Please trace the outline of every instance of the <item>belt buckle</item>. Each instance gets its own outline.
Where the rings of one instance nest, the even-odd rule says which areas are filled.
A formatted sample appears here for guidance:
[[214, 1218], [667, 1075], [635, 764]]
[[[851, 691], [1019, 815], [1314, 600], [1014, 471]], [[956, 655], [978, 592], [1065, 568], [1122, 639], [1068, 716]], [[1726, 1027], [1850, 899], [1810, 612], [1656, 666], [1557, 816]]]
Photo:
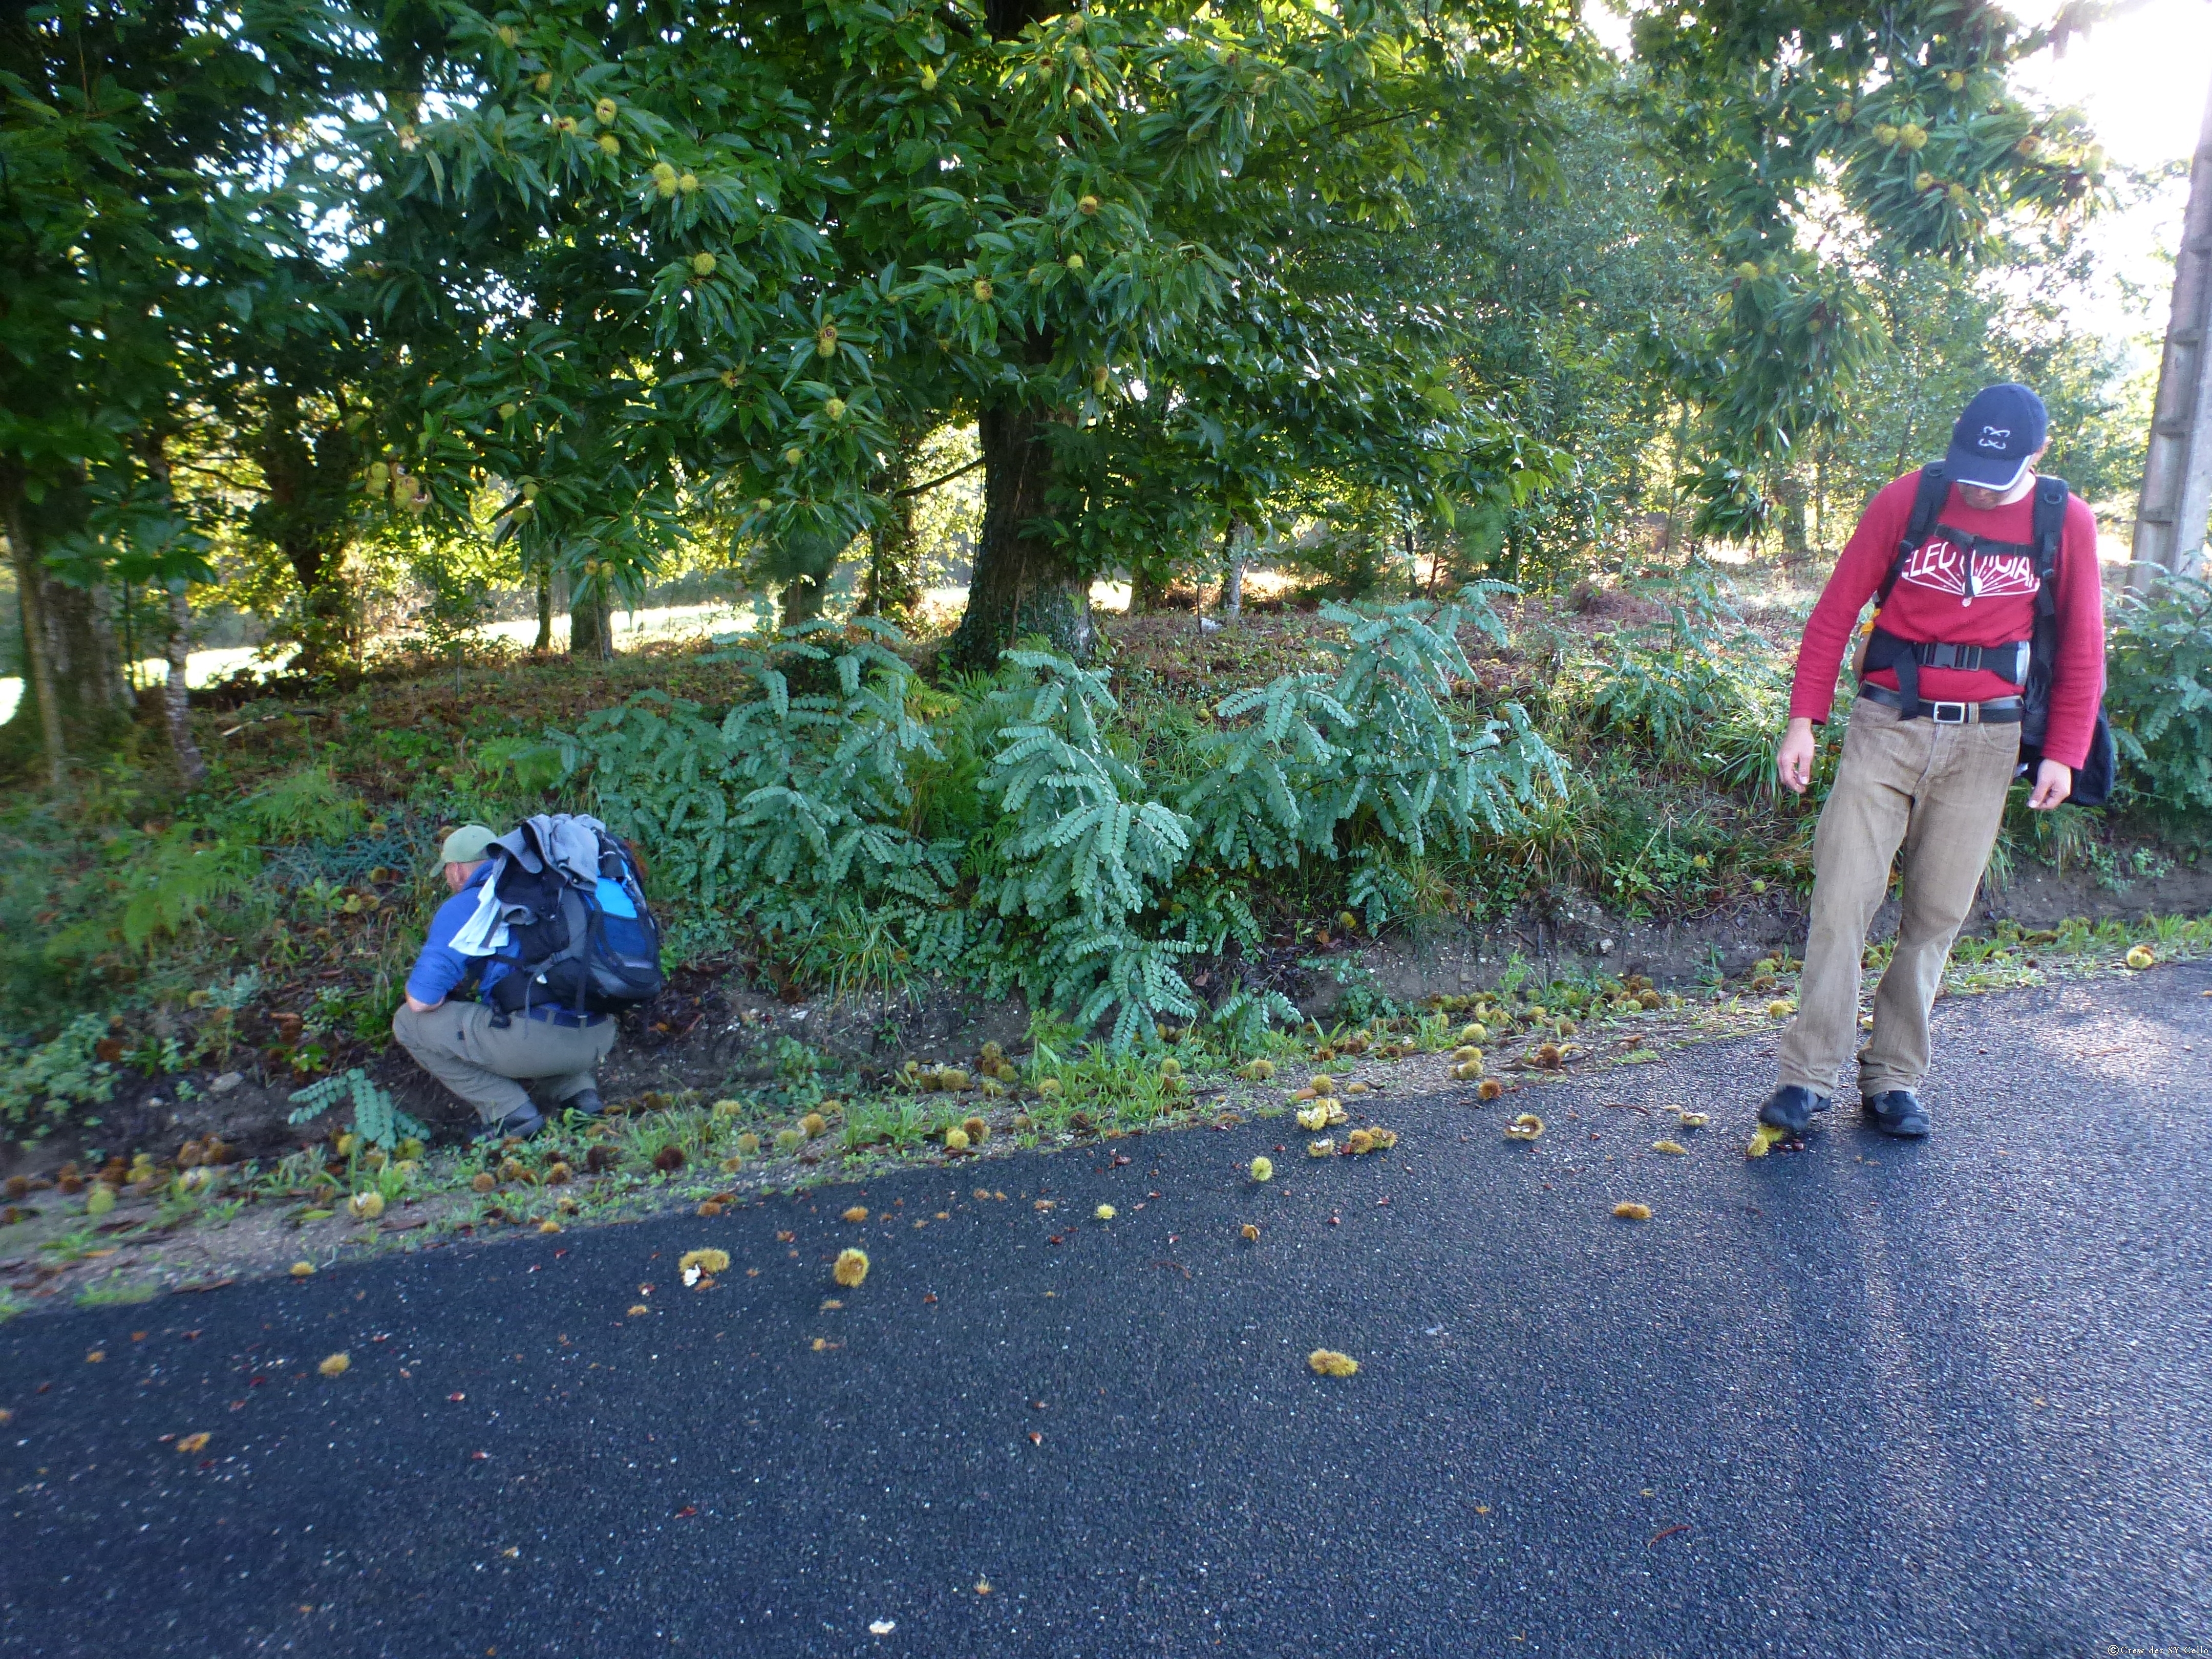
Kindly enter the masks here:
[[1963, 702], [1936, 701], [1928, 704], [1930, 718], [1936, 724], [1962, 725], [1967, 723], [1967, 704]]

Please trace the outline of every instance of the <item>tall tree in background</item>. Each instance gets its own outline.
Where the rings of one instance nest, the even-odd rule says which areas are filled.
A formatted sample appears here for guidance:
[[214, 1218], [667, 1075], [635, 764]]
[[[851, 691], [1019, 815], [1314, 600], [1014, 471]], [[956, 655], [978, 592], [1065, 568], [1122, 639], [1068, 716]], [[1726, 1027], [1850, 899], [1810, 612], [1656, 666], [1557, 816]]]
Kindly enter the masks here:
[[58, 781], [64, 753], [106, 741], [129, 713], [109, 605], [119, 561], [135, 557], [137, 579], [167, 585], [208, 574], [202, 538], [177, 532], [167, 447], [191, 419], [193, 340], [210, 341], [270, 317], [285, 262], [305, 249], [307, 236], [289, 185], [287, 153], [301, 123], [326, 112], [341, 93], [352, 43], [332, 9], [310, 1], [268, 0], [240, 7], [100, 5], [54, 11], [11, 7], [0, 21], [0, 170], [9, 209], [0, 218], [0, 519], [9, 535], [25, 623], [26, 696], [1, 741], [20, 751], [33, 732]]
[[1865, 363], [1879, 319], [1869, 293], [1879, 269], [1929, 260], [1972, 264], [2002, 249], [2008, 227], [2086, 210], [2097, 193], [2103, 155], [2069, 118], [2033, 107], [2012, 83], [2014, 67], [2049, 44], [2049, 31], [2024, 28], [1996, 6], [1925, 0], [1876, 9], [1755, 0], [1639, 12], [1634, 38], [1644, 77], [1637, 106], [1668, 177], [1670, 198], [1734, 278], [1702, 337], [1677, 343], [1666, 364], [1677, 386], [1703, 412], [1710, 459], [1692, 485], [1703, 501], [1701, 527], [1725, 534], [1753, 529], [1765, 514], [1755, 489], [1759, 466], [1836, 419], [1838, 390]]

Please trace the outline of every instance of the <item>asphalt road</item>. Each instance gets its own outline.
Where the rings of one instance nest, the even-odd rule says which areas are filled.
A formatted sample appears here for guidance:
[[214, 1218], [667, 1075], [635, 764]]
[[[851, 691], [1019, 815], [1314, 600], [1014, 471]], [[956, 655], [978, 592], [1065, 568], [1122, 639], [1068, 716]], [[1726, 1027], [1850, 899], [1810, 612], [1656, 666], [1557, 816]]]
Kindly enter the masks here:
[[[1770, 1045], [1751, 1040], [1519, 1096], [1551, 1125], [1534, 1146], [1506, 1145], [1499, 1112], [1455, 1095], [1388, 1100], [1374, 1111], [1404, 1136], [1389, 1156], [1310, 1163], [1288, 1118], [912, 1174], [732, 1212], [459, 1249], [129, 1308], [23, 1317], [0, 1330], [0, 1468], [6, 1487], [0, 1654], [771, 1655], [2069, 1655], [2212, 1651], [2211, 969], [2191, 966], [1943, 1005], [1935, 1139], [1908, 1147], [1838, 1122], [1798, 1154], [1741, 1158]], [[1606, 1103], [1712, 1103], [1717, 1117], [1679, 1158], [1649, 1151], [1668, 1121]], [[734, 1258], [712, 1290], [681, 1286], [678, 1253], [711, 1244]], [[830, 1258], [859, 1242], [874, 1260], [864, 1286], [840, 1293]], [[1321, 1345], [1358, 1357], [1356, 1377], [1316, 1378], [1304, 1360]], [[1243, 1166], [1280, 1144], [1277, 1181], [1255, 1188]], [[1648, 1224], [1610, 1216], [1623, 1199], [1652, 1205]], [[854, 1200], [891, 1219], [842, 1222]]]

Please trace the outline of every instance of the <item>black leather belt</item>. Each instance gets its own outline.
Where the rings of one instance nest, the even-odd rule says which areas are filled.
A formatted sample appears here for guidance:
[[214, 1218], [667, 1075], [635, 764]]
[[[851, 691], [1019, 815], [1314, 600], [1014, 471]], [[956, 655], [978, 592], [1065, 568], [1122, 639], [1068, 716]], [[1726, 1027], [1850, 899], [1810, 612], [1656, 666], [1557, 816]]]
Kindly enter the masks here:
[[[1921, 710], [1936, 724], [1946, 725], [2019, 723], [2024, 717], [2024, 699], [2014, 696], [1978, 702], [1920, 699]], [[1896, 710], [1902, 710], [1905, 701], [1900, 694], [1876, 685], [1862, 685], [1859, 696]]]
[[583, 1028], [595, 1024], [606, 1017], [598, 1013], [579, 1013], [557, 1007], [539, 1006], [526, 1009], [527, 1018], [568, 1028]]

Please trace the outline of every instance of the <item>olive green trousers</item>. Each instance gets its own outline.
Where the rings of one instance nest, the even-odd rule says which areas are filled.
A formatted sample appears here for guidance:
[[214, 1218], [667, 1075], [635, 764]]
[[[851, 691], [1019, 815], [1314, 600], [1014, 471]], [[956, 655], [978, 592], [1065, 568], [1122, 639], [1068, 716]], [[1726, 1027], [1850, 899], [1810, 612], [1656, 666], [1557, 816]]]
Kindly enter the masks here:
[[1867, 933], [1889, 886], [1893, 862], [1901, 849], [1901, 915], [1893, 955], [1875, 991], [1871, 1033], [1858, 1054], [1858, 1086], [1863, 1096], [1919, 1085], [1931, 1066], [1929, 1018], [1952, 942], [1971, 911], [1991, 851], [2018, 759], [2018, 724], [1939, 725], [1924, 715], [1908, 723], [1884, 705], [1862, 699], [1853, 705], [1837, 779], [1820, 816], [1814, 842], [1815, 880], [1797, 1012], [1779, 1047], [1778, 1081], [1832, 1097], [1858, 1034], [1859, 998]]
[[594, 1073], [613, 1047], [617, 1024], [611, 1016], [583, 1027], [566, 1026], [516, 1015], [504, 1027], [493, 1024], [493, 1011], [481, 1003], [448, 1001], [419, 1013], [403, 1005], [393, 1018], [393, 1036], [423, 1067], [475, 1109], [486, 1124], [495, 1122], [529, 1104], [530, 1096], [519, 1079], [539, 1081], [550, 1101], [560, 1103], [595, 1086]]

